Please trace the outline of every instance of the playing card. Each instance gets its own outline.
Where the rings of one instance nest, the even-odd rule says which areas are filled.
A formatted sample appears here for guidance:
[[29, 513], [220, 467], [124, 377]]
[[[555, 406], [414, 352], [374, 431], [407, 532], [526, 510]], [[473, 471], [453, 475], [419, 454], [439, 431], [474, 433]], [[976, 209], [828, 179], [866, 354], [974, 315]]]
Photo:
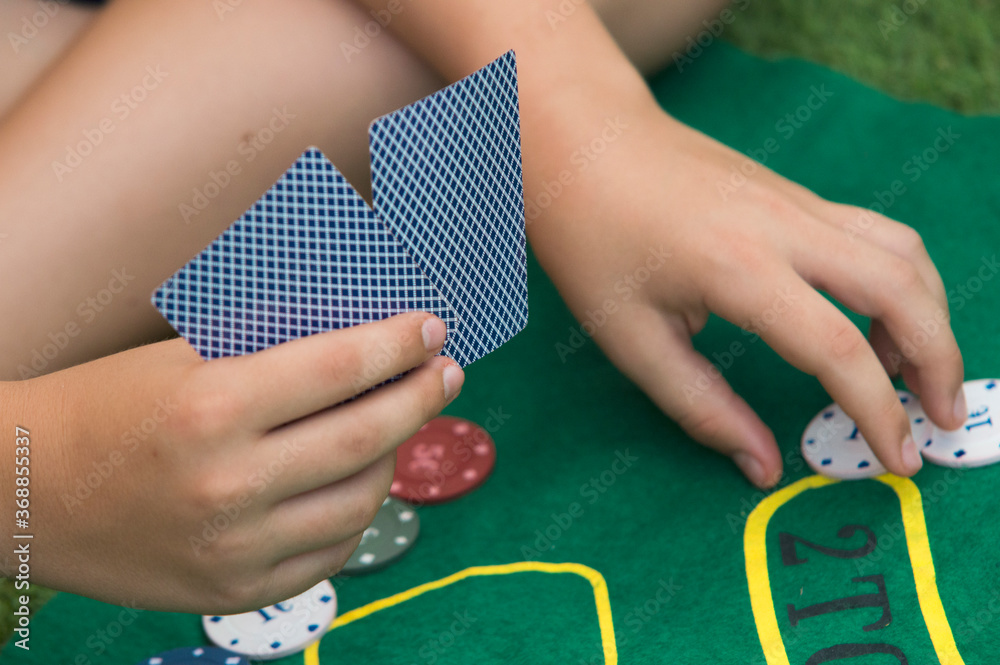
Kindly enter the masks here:
[[511, 51], [478, 72], [414, 104], [375, 121], [371, 129], [372, 173], [376, 212], [372, 210], [319, 150], [311, 147], [239, 220], [156, 291], [152, 303], [205, 359], [250, 353], [302, 336], [377, 320], [409, 310], [430, 311], [445, 320], [449, 333], [443, 352], [464, 366], [498, 347], [525, 325], [527, 316], [526, 262], [515, 61]]
[[373, 199], [379, 215], [432, 281], [456, 314], [455, 359], [464, 364], [493, 350], [522, 329], [527, 320], [526, 262], [518, 106], [515, 59], [512, 50], [489, 66], [435, 94], [375, 121], [370, 129]]
[[154, 305], [205, 359], [250, 353], [302, 336], [381, 319], [404, 311], [423, 310], [439, 315], [453, 331], [455, 318], [437, 290], [340, 173], [316, 148], [310, 148], [247, 212], [207, 248], [162, 285], [153, 298]]

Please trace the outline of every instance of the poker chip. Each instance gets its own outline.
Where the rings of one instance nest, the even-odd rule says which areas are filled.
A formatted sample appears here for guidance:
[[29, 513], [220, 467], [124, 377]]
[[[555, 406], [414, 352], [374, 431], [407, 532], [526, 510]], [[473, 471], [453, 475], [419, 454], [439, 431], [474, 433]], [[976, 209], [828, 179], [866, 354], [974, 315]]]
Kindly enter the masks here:
[[930, 462], [944, 466], [962, 468], [985, 466], [1000, 461], [1000, 381], [992, 379], [966, 381], [963, 386], [969, 413], [966, 421], [958, 429], [950, 431], [934, 427], [932, 436], [921, 448], [922, 455]]
[[240, 655], [224, 649], [213, 647], [189, 647], [175, 649], [162, 653], [142, 661], [136, 665], [248, 665], [247, 659]]
[[919, 398], [903, 390], [896, 390], [901, 402], [910, 419], [912, 436], [918, 447], [921, 448], [929, 444], [933, 435], [933, 424], [926, 415], [920, 403]]
[[387, 498], [378, 512], [370, 527], [364, 531], [361, 542], [356, 550], [340, 572], [346, 575], [357, 575], [381, 569], [393, 562], [411, 548], [419, 533], [420, 518], [412, 506], [396, 499]]
[[465, 419], [441, 415], [429, 422], [397, 449], [397, 464], [389, 495], [417, 505], [444, 503], [472, 491], [484, 483], [495, 466], [496, 450], [493, 440], [483, 428]]
[[[851, 418], [835, 403], [820, 412], [809, 424], [802, 437], [801, 448], [803, 457], [814, 471], [825, 476], [840, 479], [858, 479], [871, 478], [886, 473], [886, 469], [876, 457]], [[930, 440], [932, 428], [915, 395], [898, 389], [897, 394], [909, 417], [914, 439], [920, 445]]]
[[260, 660], [273, 660], [301, 651], [322, 637], [335, 617], [337, 604], [334, 588], [328, 580], [324, 580], [307, 591], [290, 599], [255, 611], [234, 615], [203, 615], [203, 627], [210, 640], [220, 647]]

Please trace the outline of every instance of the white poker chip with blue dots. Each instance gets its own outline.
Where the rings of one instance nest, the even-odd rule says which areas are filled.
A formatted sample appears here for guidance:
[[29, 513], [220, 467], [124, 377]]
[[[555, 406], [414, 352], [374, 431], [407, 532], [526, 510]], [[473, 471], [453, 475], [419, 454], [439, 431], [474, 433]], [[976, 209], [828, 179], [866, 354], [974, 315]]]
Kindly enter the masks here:
[[220, 647], [260, 660], [272, 660], [302, 651], [324, 635], [336, 615], [337, 603], [334, 588], [328, 580], [324, 580], [307, 591], [290, 599], [255, 611], [234, 615], [203, 615], [203, 627], [210, 640]]
[[[819, 413], [808, 425], [802, 437], [801, 448], [803, 457], [813, 470], [822, 475], [843, 480], [871, 478], [886, 473], [886, 469], [876, 457], [851, 418], [836, 404], [832, 404]], [[932, 426], [922, 409], [916, 396], [906, 391], [898, 390], [897, 394], [909, 417], [914, 439], [920, 446], [931, 439]]]
[[136, 665], [248, 665], [249, 661], [242, 656], [231, 651], [214, 647], [190, 647], [174, 649], [142, 661]]
[[967, 468], [989, 465], [1000, 461], [1000, 380], [990, 379], [966, 381], [963, 386], [968, 410], [968, 417], [961, 427], [955, 430], [943, 430], [935, 426], [931, 440], [921, 447], [921, 452], [928, 461], [939, 465], [958, 468]]

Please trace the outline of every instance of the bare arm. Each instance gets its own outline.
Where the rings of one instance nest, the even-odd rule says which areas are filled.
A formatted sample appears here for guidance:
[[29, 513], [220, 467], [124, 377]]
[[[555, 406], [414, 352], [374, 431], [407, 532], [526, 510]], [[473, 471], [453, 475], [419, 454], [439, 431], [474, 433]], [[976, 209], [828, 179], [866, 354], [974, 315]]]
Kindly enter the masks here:
[[[899, 364], [899, 348], [926, 320], [948, 321], [947, 303], [941, 279], [914, 230], [870, 212], [831, 203], [759, 166], [756, 177], [736, 197], [720, 196], [718, 185], [747, 158], [679, 124], [658, 108], [642, 81], [587, 4], [544, 1], [428, 0], [413, 4], [396, 0], [362, 0], [373, 11], [397, 11], [388, 27], [446, 79], [461, 77], [511, 47], [518, 55], [526, 200], [529, 206], [529, 235], [537, 255], [578, 319], [603, 309], [607, 321], [593, 333], [611, 359], [694, 437], [726, 454], [759, 486], [777, 482], [783, 465], [772, 432], [690, 342], [712, 312], [749, 329], [784, 296], [776, 322], [755, 331], [793, 365], [815, 376], [853, 419], [887, 469], [911, 476], [922, 463], [889, 377], [901, 372], [935, 422], [950, 429], [964, 421], [961, 355], [949, 326]], [[869, 340], [816, 290], [825, 290], [853, 309], [873, 319]], [[871, 216], [871, 231], [859, 239], [844, 232], [863, 212]], [[628, 276], [646, 275], [638, 286], [628, 286]], [[549, 190], [556, 181], [563, 185], [555, 196]]]

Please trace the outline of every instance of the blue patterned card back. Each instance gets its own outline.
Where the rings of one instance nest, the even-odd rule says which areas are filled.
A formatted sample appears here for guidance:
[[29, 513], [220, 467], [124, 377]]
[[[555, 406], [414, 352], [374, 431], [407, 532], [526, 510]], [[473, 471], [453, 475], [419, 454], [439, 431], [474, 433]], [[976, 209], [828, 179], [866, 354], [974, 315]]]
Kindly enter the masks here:
[[433, 285], [345, 179], [317, 149], [309, 148], [262, 198], [212, 244], [160, 287], [152, 302], [184, 338], [206, 359], [250, 353], [299, 337], [376, 320], [410, 310], [432, 311], [454, 330], [454, 317]]
[[516, 78], [512, 51], [470, 77], [376, 122], [372, 126], [373, 183], [377, 213], [373, 212], [333, 165], [316, 148], [309, 148], [243, 216], [156, 291], [152, 303], [205, 359], [251, 353], [299, 337], [377, 320], [406, 311], [429, 311], [444, 319], [449, 331], [443, 352], [464, 366], [499, 346], [526, 325], [527, 303]]
[[441, 292], [456, 315], [456, 360], [464, 364], [497, 348], [524, 327], [527, 321], [526, 253], [515, 53], [509, 52], [488, 66], [437, 93], [375, 121], [370, 130], [374, 209]]

